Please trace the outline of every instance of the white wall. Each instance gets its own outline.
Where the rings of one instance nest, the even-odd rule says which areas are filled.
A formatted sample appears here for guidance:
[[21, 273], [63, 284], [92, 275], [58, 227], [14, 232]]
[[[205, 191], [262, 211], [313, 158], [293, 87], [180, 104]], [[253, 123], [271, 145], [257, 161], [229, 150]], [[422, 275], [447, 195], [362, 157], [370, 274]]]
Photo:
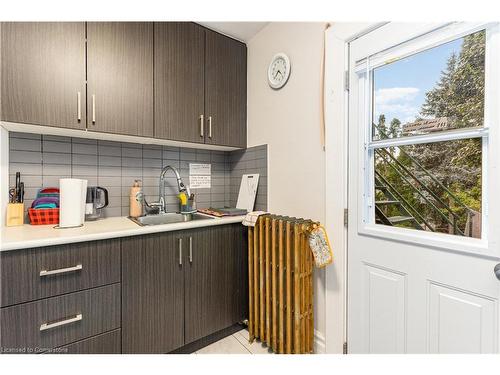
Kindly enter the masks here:
[[[273, 213], [308, 218], [325, 222], [325, 154], [320, 143], [320, 72], [325, 24], [321, 23], [270, 23], [248, 42], [248, 147], [268, 143], [268, 209]], [[273, 55], [279, 52], [287, 53], [291, 61], [291, 74], [287, 85], [279, 91], [272, 90], [267, 84], [267, 69]], [[318, 335], [320, 352], [325, 333], [325, 279], [323, 270], [316, 270], [315, 292], [315, 325]]]

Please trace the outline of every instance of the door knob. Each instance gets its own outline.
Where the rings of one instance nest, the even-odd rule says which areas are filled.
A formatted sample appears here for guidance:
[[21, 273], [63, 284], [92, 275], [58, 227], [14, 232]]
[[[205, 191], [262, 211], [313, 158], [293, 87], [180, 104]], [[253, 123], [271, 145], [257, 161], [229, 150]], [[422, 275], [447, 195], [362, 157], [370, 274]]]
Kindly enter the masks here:
[[499, 279], [500, 281], [500, 263], [496, 265], [494, 269], [495, 274], [498, 280]]

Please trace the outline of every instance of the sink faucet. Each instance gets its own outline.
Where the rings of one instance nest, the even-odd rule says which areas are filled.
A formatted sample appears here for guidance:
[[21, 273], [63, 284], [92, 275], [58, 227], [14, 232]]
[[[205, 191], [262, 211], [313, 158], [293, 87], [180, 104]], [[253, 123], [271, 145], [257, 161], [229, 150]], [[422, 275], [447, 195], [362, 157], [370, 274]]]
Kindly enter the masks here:
[[186, 194], [186, 201], [191, 199], [191, 194], [189, 188], [185, 186], [182, 180], [178, 171], [175, 167], [168, 165], [162, 169], [159, 179], [159, 202], [150, 204], [153, 206], [158, 206], [160, 210], [160, 213], [166, 213], [166, 206], [165, 189], [164, 185], [166, 172], [170, 170], [176, 175], [179, 194]]

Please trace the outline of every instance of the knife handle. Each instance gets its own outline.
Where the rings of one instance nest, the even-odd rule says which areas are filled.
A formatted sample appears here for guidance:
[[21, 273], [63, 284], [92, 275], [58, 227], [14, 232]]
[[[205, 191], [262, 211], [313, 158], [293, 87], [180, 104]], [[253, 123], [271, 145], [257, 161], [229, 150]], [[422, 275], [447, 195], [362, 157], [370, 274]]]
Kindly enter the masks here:
[[15, 189], [15, 202], [19, 203], [20, 201], [20, 172], [16, 172]]
[[19, 194], [18, 199], [19, 203], [24, 203], [24, 182], [20, 182], [19, 187]]

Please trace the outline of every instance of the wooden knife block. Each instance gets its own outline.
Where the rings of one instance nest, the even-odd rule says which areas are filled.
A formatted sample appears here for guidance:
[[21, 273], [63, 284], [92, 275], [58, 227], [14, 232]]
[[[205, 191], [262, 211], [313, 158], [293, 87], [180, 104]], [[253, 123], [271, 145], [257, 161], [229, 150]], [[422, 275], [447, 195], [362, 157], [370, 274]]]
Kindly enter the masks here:
[[24, 203], [8, 203], [7, 208], [6, 226], [10, 227], [13, 226], [19, 226], [24, 224]]

